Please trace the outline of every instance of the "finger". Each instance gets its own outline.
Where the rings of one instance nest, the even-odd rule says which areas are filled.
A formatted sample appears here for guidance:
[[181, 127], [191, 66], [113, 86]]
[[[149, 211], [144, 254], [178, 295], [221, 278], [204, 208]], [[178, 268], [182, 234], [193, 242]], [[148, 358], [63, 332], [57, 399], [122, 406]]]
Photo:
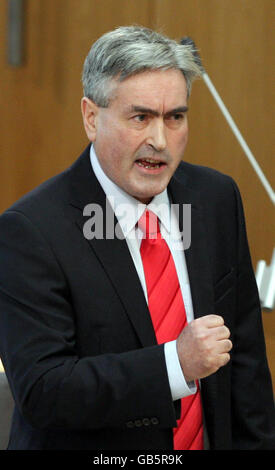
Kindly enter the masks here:
[[232, 349], [233, 345], [230, 339], [225, 339], [223, 340], [218, 341], [216, 347], [217, 347], [216, 351], [220, 354], [228, 353]]
[[219, 315], [211, 314], [204, 317], [206, 319], [207, 325], [209, 328], [213, 328], [218, 327], [224, 325], [224, 318]]
[[224, 324], [223, 326], [217, 327], [214, 332], [216, 339], [219, 340], [228, 339], [230, 336], [230, 330]]
[[220, 354], [220, 358], [221, 366], [222, 366], [226, 365], [230, 360], [230, 355], [229, 353], [225, 353], [221, 355]]

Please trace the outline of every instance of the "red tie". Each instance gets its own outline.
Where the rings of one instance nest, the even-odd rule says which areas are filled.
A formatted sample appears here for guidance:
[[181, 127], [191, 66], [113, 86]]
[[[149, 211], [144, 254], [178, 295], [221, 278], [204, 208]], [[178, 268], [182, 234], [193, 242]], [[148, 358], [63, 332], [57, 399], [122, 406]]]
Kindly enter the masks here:
[[[180, 333], [187, 323], [185, 308], [172, 255], [165, 240], [161, 236], [158, 220], [156, 215], [147, 210], [143, 214], [138, 223], [139, 226], [146, 236], [142, 241], [140, 250], [143, 264], [148, 296], [148, 305], [152, 320], [158, 344], [160, 344], [177, 339]], [[198, 450], [203, 449], [203, 440], [202, 409], [199, 388], [197, 383], [197, 393], [181, 399], [181, 418], [177, 421], [178, 427], [173, 429], [174, 435], [174, 450]]]

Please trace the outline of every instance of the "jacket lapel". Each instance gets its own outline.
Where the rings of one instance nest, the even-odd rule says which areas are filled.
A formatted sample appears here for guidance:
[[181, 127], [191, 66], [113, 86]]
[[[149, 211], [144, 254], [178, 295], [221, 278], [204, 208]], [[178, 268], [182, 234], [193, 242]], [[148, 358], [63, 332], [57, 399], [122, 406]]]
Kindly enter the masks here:
[[[107, 276], [114, 287], [143, 347], [150, 346], [156, 343], [156, 337], [147, 305], [141, 285], [125, 239], [119, 234], [113, 238], [105, 239], [94, 238], [87, 241], [104, 268]], [[91, 203], [99, 205], [103, 211], [103, 234], [106, 234], [106, 212], [109, 216], [114, 217], [114, 226], [116, 227], [118, 222], [112, 210], [98, 181], [94, 174], [90, 163], [88, 147], [81, 156], [71, 168], [71, 189], [73, 196], [70, 204], [75, 208], [74, 213], [75, 221], [82, 233], [87, 217], [83, 216], [83, 210], [86, 205]]]
[[[173, 203], [178, 204], [182, 207], [182, 204], [191, 204], [191, 245], [185, 252], [186, 263], [188, 272], [195, 318], [214, 313], [214, 294], [211, 267], [209, 257], [209, 252], [207, 244], [206, 229], [203, 218], [203, 210], [200, 201], [200, 193], [192, 190], [183, 166], [183, 170], [180, 178], [178, 178], [178, 172], [176, 172], [168, 187], [171, 197]], [[217, 391], [216, 374], [213, 374], [201, 380], [202, 396], [204, 410], [210, 445], [217, 441], [216, 431], [217, 413], [216, 405], [217, 401]], [[181, 231], [184, 230], [182, 213], [179, 209], [179, 226]]]
[[179, 180], [176, 173], [172, 179], [168, 187], [173, 204], [179, 204], [179, 226], [182, 234], [184, 230], [183, 221], [183, 212], [182, 210], [183, 204], [191, 204], [191, 243], [189, 248], [185, 252], [186, 263], [188, 272], [192, 297], [195, 318], [205, 315], [210, 314], [214, 312], [214, 301], [212, 277], [206, 240], [205, 227], [203, 220], [203, 212], [200, 203], [200, 197], [199, 193], [189, 188], [187, 176], [183, 174], [181, 180]]

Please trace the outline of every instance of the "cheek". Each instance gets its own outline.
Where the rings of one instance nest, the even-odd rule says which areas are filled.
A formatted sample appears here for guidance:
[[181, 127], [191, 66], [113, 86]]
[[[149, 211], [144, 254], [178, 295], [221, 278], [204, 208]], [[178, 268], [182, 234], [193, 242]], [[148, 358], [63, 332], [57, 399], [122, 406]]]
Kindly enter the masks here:
[[113, 163], [116, 159], [116, 155], [118, 155], [120, 151], [120, 146], [121, 138], [119, 130], [113, 125], [110, 123], [106, 123], [106, 126], [100, 126], [97, 132], [95, 143], [94, 143], [96, 151], [100, 156], [103, 161], [104, 159], [105, 165], [113, 165]]
[[187, 143], [188, 139], [188, 124], [186, 124], [186, 126], [184, 130], [179, 136], [179, 146], [180, 146], [184, 149]]
[[184, 127], [180, 133], [179, 136], [179, 138], [182, 142], [184, 144], [187, 142], [188, 138], [189, 129], [188, 126], [188, 121], [186, 120]]
[[188, 139], [188, 129], [187, 129], [183, 132], [181, 132], [176, 135], [174, 134], [170, 140], [169, 145], [169, 147], [170, 153], [176, 157], [178, 156], [182, 157], [182, 154], [186, 146]]
[[120, 129], [116, 134], [114, 140], [113, 138], [112, 144], [114, 149], [112, 153], [117, 163], [120, 163], [121, 166], [126, 168], [135, 160], [135, 156], [141, 144], [140, 135], [136, 136], [134, 133], [127, 129]]
[[182, 146], [185, 147], [188, 141], [188, 129], [186, 132], [182, 137]]

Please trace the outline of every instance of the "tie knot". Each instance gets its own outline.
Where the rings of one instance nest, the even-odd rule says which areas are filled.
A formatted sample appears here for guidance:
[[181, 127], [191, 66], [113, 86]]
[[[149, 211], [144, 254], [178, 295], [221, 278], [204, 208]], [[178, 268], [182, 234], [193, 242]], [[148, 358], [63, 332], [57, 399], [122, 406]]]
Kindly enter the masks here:
[[139, 228], [142, 230], [145, 235], [146, 238], [152, 239], [157, 238], [157, 234], [161, 233], [160, 232], [160, 229], [157, 215], [152, 212], [148, 210], [146, 210], [142, 215], [139, 220], [138, 223]]

